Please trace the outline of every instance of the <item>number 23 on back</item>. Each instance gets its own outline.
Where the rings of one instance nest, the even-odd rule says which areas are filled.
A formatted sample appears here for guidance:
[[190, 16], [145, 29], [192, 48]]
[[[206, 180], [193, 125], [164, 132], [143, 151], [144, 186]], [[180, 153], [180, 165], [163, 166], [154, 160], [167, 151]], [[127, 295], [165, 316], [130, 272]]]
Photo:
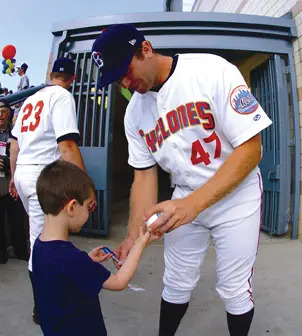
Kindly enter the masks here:
[[[40, 115], [43, 109], [44, 105], [43, 101], [41, 99], [40, 101], [38, 101], [34, 108], [31, 103], [30, 103], [26, 105], [23, 109], [23, 113], [24, 113], [22, 120], [21, 127], [21, 133], [30, 131], [34, 131], [38, 126], [41, 120]], [[35, 120], [31, 122], [28, 125], [27, 119], [30, 118], [30, 117], [33, 112]]]

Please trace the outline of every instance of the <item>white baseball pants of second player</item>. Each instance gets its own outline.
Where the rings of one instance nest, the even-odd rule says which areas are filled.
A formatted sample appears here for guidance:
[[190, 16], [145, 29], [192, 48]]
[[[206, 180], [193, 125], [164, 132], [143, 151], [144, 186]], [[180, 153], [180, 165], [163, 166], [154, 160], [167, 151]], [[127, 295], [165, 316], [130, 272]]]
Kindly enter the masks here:
[[[164, 285], [162, 296], [165, 301], [178, 304], [189, 302], [192, 292], [200, 277], [200, 269], [212, 238], [216, 252], [216, 268], [217, 276], [216, 291], [224, 302], [226, 311], [235, 315], [243, 314], [251, 310], [254, 305], [251, 284], [254, 264], [258, 248], [261, 211], [262, 181], [260, 175], [256, 175], [257, 179], [250, 182], [246, 185], [242, 185], [216, 204], [201, 213], [192, 223], [185, 225], [165, 235], [165, 270], [163, 279]], [[176, 187], [172, 199], [184, 198], [193, 191], [185, 188]]]
[[44, 220], [44, 215], [39, 203], [36, 191], [36, 183], [41, 171], [46, 165], [17, 165], [17, 166], [14, 178], [15, 185], [24, 207], [26, 211], [29, 216], [30, 240], [30, 257], [28, 265], [28, 269], [32, 272], [32, 251], [34, 243], [36, 239], [43, 230]]

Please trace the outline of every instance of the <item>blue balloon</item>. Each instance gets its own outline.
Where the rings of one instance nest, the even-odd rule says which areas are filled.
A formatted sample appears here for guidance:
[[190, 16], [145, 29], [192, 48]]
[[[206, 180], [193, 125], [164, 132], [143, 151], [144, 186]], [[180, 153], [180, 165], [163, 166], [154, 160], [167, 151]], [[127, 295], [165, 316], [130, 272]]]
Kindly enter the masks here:
[[16, 59], [11, 59], [11, 62], [14, 63], [16, 62]]
[[6, 74], [6, 70], [4, 68], [2, 71], [3, 74]]
[[6, 64], [6, 60], [5, 58], [2, 62], [3, 66], [4, 65]]
[[5, 71], [8, 67], [8, 65], [6, 63], [4, 66], [3, 64], [3, 69], [5, 69]]

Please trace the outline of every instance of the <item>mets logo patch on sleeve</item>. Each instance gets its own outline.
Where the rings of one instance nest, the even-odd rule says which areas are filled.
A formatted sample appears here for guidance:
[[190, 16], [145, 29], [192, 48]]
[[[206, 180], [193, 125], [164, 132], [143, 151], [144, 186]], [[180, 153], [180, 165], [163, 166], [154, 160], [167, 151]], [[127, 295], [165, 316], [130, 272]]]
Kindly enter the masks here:
[[230, 97], [230, 103], [235, 112], [242, 114], [249, 114], [255, 112], [259, 105], [258, 101], [255, 98], [245, 85], [240, 85], [233, 90]]

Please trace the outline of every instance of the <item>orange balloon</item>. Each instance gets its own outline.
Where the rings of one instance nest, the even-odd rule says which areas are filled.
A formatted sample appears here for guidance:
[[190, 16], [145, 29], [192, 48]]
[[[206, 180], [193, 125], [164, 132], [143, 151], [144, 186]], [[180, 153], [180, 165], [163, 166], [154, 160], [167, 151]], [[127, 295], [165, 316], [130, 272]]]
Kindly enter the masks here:
[[12, 45], [6, 45], [2, 50], [2, 55], [4, 59], [10, 59], [14, 58], [14, 57], [16, 54], [16, 48]]

